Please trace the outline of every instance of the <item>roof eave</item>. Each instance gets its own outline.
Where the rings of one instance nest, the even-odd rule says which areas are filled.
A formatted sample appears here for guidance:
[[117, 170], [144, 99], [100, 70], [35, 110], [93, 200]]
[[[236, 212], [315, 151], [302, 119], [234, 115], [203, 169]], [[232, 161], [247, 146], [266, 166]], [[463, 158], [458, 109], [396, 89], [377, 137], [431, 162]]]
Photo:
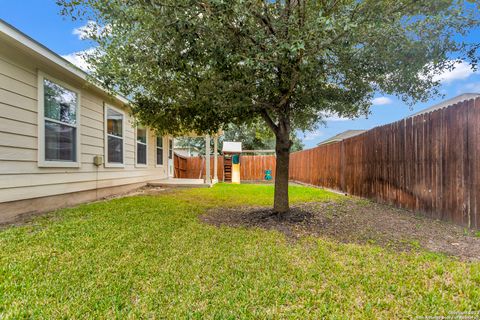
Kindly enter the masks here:
[[[58, 66], [64, 70], [86, 82], [91, 83], [88, 78], [90, 76], [85, 72], [78, 68], [62, 57], [14, 27], [0, 18], [0, 32], [20, 44], [26, 47]], [[118, 101], [127, 105], [131, 103], [128, 99], [118, 94], [113, 95]], [[112, 95], [102, 87], [94, 83], [93, 85], [98, 89], [109, 95]]]

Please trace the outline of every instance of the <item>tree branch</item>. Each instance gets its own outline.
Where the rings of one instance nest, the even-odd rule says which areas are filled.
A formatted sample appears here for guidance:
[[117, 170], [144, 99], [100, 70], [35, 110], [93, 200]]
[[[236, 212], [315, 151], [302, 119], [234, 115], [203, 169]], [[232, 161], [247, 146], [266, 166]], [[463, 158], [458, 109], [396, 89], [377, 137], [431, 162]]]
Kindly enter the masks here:
[[236, 27], [229, 24], [227, 24], [227, 28], [233, 32], [236, 36], [245, 38], [249, 40], [260, 49], [265, 52], [266, 51], [266, 47], [262, 44], [257, 41], [252, 35], [248, 34], [237, 28]]
[[267, 26], [267, 29], [271, 35], [276, 36], [276, 32], [274, 28], [268, 15], [267, 7], [265, 5], [264, 10], [264, 15], [258, 13], [254, 11], [252, 11], [252, 14], [263, 23], [266, 28]]
[[260, 114], [269, 127], [270, 127], [275, 134], [276, 135], [278, 134], [279, 130], [279, 128], [274, 122], [268, 113], [267, 110], [262, 108], [260, 111]]
[[292, 72], [289, 87], [287, 91], [277, 105], [277, 108], [281, 109], [282, 108], [286, 105], [293, 93], [298, 82], [300, 73], [299, 70], [300, 65], [302, 61], [304, 53], [304, 51], [302, 51], [299, 55], [296, 62]]

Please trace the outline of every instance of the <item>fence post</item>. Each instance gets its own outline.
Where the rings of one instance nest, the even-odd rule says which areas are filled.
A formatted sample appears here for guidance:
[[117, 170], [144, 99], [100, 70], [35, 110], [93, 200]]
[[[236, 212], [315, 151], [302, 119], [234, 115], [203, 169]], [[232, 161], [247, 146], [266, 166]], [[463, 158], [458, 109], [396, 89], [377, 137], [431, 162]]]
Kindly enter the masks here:
[[217, 182], [218, 182], [218, 134], [214, 136], [214, 181]]
[[211, 180], [210, 159], [211, 150], [210, 149], [210, 135], [207, 134], [205, 137], [206, 144], [205, 157], [205, 166], [206, 170], [205, 175], [206, 175], [205, 182], [207, 184], [211, 184]]
[[340, 189], [341, 187], [341, 191], [346, 192], [345, 187], [345, 146], [344, 141], [341, 141], [340, 156], [341, 160], [340, 161], [340, 170], [341, 184]]

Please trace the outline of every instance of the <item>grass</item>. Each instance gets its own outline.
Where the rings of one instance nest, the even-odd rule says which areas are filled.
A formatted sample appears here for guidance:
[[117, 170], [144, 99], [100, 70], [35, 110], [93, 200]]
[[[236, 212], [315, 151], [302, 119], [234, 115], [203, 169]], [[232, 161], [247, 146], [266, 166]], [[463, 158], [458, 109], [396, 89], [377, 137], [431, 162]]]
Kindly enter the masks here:
[[[201, 224], [196, 217], [207, 209], [215, 206], [272, 205], [273, 190], [271, 186], [255, 185], [218, 185], [211, 189], [194, 189], [154, 196], [137, 196], [90, 204], [55, 212], [21, 227], [13, 227], [0, 231], [0, 319], [37, 318], [45, 319], [60, 318], [195, 318], [199, 319], [278, 318], [318, 319], [323, 318], [347, 319], [354, 318], [399, 318], [448, 315], [452, 312], [480, 310], [480, 264], [460, 262], [444, 256], [430, 253], [396, 253], [373, 245], [342, 244], [326, 239], [308, 238], [296, 243], [289, 242], [279, 232], [256, 229], [217, 227]], [[292, 186], [290, 192], [292, 202], [340, 200], [340, 196], [317, 189]]]

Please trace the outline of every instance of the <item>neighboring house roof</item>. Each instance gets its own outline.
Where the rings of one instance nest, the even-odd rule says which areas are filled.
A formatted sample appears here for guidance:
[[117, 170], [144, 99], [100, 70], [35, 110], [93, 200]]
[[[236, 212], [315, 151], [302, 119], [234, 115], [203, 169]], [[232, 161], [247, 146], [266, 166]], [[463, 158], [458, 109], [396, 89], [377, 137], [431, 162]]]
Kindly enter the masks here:
[[480, 97], [480, 93], [464, 93], [453, 98], [446, 100], [420, 111], [414, 114], [409, 116], [408, 118], [416, 116], [427, 113], [450, 106], [463, 101], [473, 99], [479, 97]]
[[332, 137], [318, 143], [317, 145], [322, 145], [337, 142], [339, 142], [346, 139], [360, 134], [368, 130], [348, 130], [346, 131], [345, 131]]
[[189, 147], [185, 146], [181, 146], [175, 145], [174, 148], [176, 150], [188, 150], [197, 151], [200, 149], [195, 146], [191, 146]]
[[189, 153], [196, 154], [200, 153], [201, 151], [200, 149], [194, 146], [188, 147], [178, 146], [174, 146], [174, 150], [176, 151]]
[[198, 155], [199, 153], [195, 151], [196, 152], [189, 152], [189, 150], [183, 149], [175, 149], [175, 154], [186, 157], [189, 157], [193, 155]]
[[[51, 63], [52, 63], [64, 71], [75, 77], [80, 78], [80, 80], [91, 83], [88, 79], [89, 75], [59, 55], [19, 30], [1, 19], [0, 20], [0, 40], [9, 41], [14, 43], [25, 51], [36, 54]], [[118, 94], [113, 97], [120, 102], [128, 105], [131, 102], [126, 98]], [[95, 88], [96, 88], [108, 95], [111, 94], [98, 84], [93, 84]]]

